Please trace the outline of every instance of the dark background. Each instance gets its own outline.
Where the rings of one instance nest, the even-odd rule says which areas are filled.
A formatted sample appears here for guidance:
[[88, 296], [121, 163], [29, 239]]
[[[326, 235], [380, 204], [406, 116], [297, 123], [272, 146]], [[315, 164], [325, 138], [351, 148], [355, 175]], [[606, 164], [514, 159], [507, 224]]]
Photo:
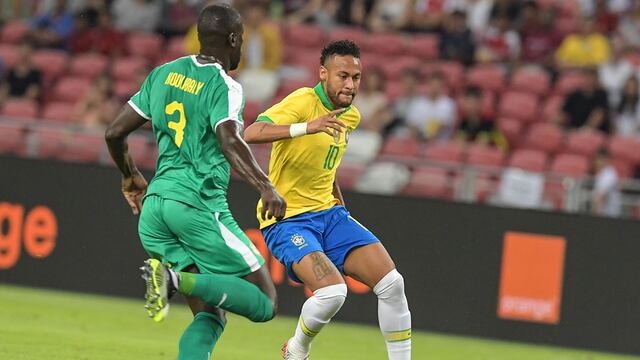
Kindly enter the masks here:
[[[632, 221], [509, 209], [420, 199], [347, 193], [345, 197], [348, 209], [362, 223], [376, 233], [388, 249], [405, 279], [414, 328], [459, 334], [640, 354], [640, 288], [637, 283], [640, 272], [640, 224]], [[145, 290], [137, 268], [146, 256], [137, 238], [137, 218], [132, 216], [119, 191], [119, 173], [114, 169], [95, 166], [0, 157], [0, 202], [21, 203], [27, 212], [36, 205], [46, 205], [57, 215], [59, 231], [56, 248], [47, 259], [34, 259], [23, 251], [16, 266], [8, 270], [0, 270], [0, 282], [60, 289], [140, 297]], [[560, 323], [556, 326], [498, 319], [496, 314], [503, 237], [506, 231], [519, 231], [564, 236], [567, 242]], [[238, 222], [245, 229], [258, 227], [254, 214], [257, 195], [247, 184], [233, 181], [228, 201]], [[359, 295], [351, 293], [337, 318], [341, 320], [377, 324], [377, 301], [372, 294]], [[305, 297], [302, 289], [285, 284], [279, 286], [281, 313], [296, 316]]]

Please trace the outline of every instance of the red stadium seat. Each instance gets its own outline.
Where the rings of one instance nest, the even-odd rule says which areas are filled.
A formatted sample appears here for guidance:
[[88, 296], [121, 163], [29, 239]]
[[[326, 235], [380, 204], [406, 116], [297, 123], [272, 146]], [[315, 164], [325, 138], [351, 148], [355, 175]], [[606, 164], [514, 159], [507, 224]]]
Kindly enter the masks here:
[[499, 106], [499, 116], [511, 118], [525, 122], [533, 122], [538, 120], [538, 107], [539, 105], [537, 97], [528, 93], [516, 92], [508, 92], [503, 94]]
[[440, 72], [445, 78], [447, 83], [447, 87], [452, 90], [457, 92], [463, 87], [464, 83], [464, 72], [465, 68], [461, 63], [450, 61], [443, 61], [432, 64], [434, 65], [424, 67], [424, 69], [428, 71], [428, 73], [436, 72]]
[[55, 79], [66, 71], [68, 63], [68, 56], [64, 51], [56, 50], [39, 50], [33, 53], [33, 65], [40, 70], [43, 74], [45, 81], [49, 81]]
[[391, 62], [381, 62], [380, 67], [384, 73], [386, 79], [398, 79], [405, 70], [410, 69], [414, 69], [419, 68], [420, 64], [420, 60], [414, 57], [397, 57], [395, 61]]
[[457, 164], [463, 162], [464, 154], [464, 143], [456, 141], [451, 141], [449, 142], [436, 142], [427, 146], [424, 154], [426, 159], [439, 162], [448, 163], [453, 163]]
[[32, 100], [24, 99], [8, 99], [2, 108], [2, 115], [9, 117], [18, 118], [25, 120], [30, 120], [35, 119], [38, 115], [38, 104]]
[[319, 27], [311, 25], [301, 24], [297, 24], [293, 25], [289, 25], [286, 29], [285, 36], [287, 45], [290, 46], [303, 47], [317, 50], [323, 46], [325, 41], [323, 31]]
[[525, 148], [543, 151], [547, 153], [554, 153], [560, 149], [563, 143], [564, 137], [563, 131], [555, 125], [548, 123], [541, 122], [532, 124], [525, 137], [523, 147]]
[[360, 176], [364, 173], [366, 166], [361, 163], [345, 162], [343, 161], [337, 171], [337, 181], [341, 189], [345, 189], [348, 190], [354, 188]]
[[473, 145], [468, 148], [467, 153], [467, 163], [471, 165], [487, 167], [500, 167], [504, 164], [505, 158], [505, 153], [501, 150], [494, 147], [483, 145]]
[[510, 159], [508, 164], [510, 167], [519, 168], [527, 171], [536, 172], [541, 172], [545, 171], [547, 162], [547, 157], [545, 153], [540, 151], [527, 149], [518, 149], [513, 152]]
[[367, 36], [365, 31], [358, 27], [336, 27], [331, 30], [328, 35], [328, 41], [342, 40], [346, 39], [354, 41], [357, 44], [361, 46], [365, 43]]
[[427, 34], [423, 35], [415, 35], [409, 42], [408, 50], [408, 54], [416, 57], [422, 60], [433, 60], [438, 58], [439, 54], [439, 39], [436, 35]]
[[72, 123], [77, 121], [76, 114], [76, 109], [74, 104], [67, 102], [51, 102], [45, 106], [42, 116], [45, 120], [55, 122], [68, 123]]
[[426, 168], [418, 168], [413, 171], [408, 185], [404, 189], [402, 193], [406, 195], [434, 198], [451, 199], [453, 196], [452, 182], [446, 170], [438, 168], [424, 167]]
[[365, 42], [364, 50], [367, 52], [389, 56], [394, 56], [399, 55], [406, 51], [406, 39], [404, 35], [396, 33], [385, 33], [375, 34], [376, 33], [369, 35], [368, 41]]
[[417, 156], [419, 154], [420, 146], [419, 142], [415, 140], [409, 138], [397, 137], [391, 137], [386, 140], [382, 148], [381, 153], [383, 155], [387, 155], [407, 157]]
[[18, 56], [17, 47], [13, 45], [4, 44], [0, 44], [0, 59], [3, 63], [5, 72], [10, 69], [16, 64], [18, 60]]
[[629, 162], [623, 159], [613, 159], [612, 162], [613, 165], [616, 169], [620, 178], [625, 179], [629, 179], [634, 177], [634, 166]]
[[500, 118], [497, 122], [499, 131], [505, 136], [509, 144], [510, 148], [516, 147], [521, 141], [522, 137], [523, 123], [517, 120], [509, 118]]
[[0, 154], [4, 154], [9, 153], [20, 155], [26, 155], [26, 145], [27, 143], [25, 134], [24, 127], [17, 125], [7, 123], [3, 122], [0, 122]]
[[113, 90], [114, 95], [119, 99], [123, 100], [127, 100], [139, 90], [140, 85], [135, 81], [119, 80], [114, 83]]
[[528, 92], [537, 96], [543, 96], [547, 94], [550, 88], [550, 76], [544, 71], [538, 68], [527, 67], [516, 71], [514, 75], [511, 77], [510, 90], [515, 91]]
[[587, 156], [588, 157], [593, 157], [597, 152], [605, 143], [605, 134], [594, 130], [573, 130], [575, 131], [570, 131], [567, 137], [566, 145], [564, 151], [569, 153]]
[[563, 106], [565, 100], [564, 96], [550, 96], [546, 101], [543, 107], [542, 114], [542, 119], [547, 122], [553, 121], [560, 113]]
[[608, 149], [611, 156], [615, 159], [619, 159], [624, 160], [628, 162], [633, 165], [638, 165], [640, 162], [640, 140], [632, 137], [613, 136], [611, 137], [608, 145]]
[[554, 94], [559, 95], [566, 95], [583, 86], [585, 80], [584, 75], [578, 72], [570, 71], [562, 74], [559, 79], [556, 83], [554, 89]]
[[40, 158], [49, 158], [57, 156], [61, 152], [65, 142], [72, 140], [73, 134], [60, 128], [38, 127], [32, 129], [32, 135], [36, 140], [35, 155]]
[[92, 79], [97, 77], [100, 75], [105, 73], [108, 63], [108, 58], [99, 54], [84, 54], [78, 55], [72, 58], [70, 68], [70, 75], [82, 77], [86, 77]]
[[91, 163], [97, 163], [102, 152], [106, 147], [102, 133], [86, 133], [80, 132], [72, 135], [72, 139], [67, 139], [57, 154], [53, 155], [57, 158], [68, 161]]
[[573, 154], [564, 153], [562, 154], [558, 154], [553, 160], [551, 166], [550, 171], [557, 174], [575, 177], [580, 177], [588, 175], [590, 168], [590, 164], [589, 159], [585, 156]]
[[187, 52], [185, 43], [184, 38], [180, 36], [177, 36], [170, 39], [167, 46], [167, 57], [172, 58], [178, 58], [187, 55]]
[[160, 35], [153, 33], [132, 33], [127, 37], [128, 53], [132, 56], [142, 57], [151, 60], [155, 59], [162, 52], [163, 40]]
[[66, 77], [59, 80], [56, 84], [53, 90], [53, 96], [54, 100], [75, 103], [82, 99], [90, 88], [91, 84], [90, 80], [85, 78], [71, 77]]
[[21, 20], [11, 20], [6, 23], [2, 28], [1, 37], [1, 42], [4, 43], [16, 44], [20, 42], [23, 38], [29, 31], [29, 25], [25, 22]]
[[505, 73], [503, 68], [498, 65], [477, 65], [468, 70], [466, 78], [467, 85], [477, 86], [484, 90], [494, 91], [498, 92], [504, 89], [505, 83]]
[[135, 78], [137, 74], [147, 70], [147, 62], [145, 59], [138, 57], [127, 57], [115, 59], [112, 65], [112, 76], [117, 80], [126, 80], [130, 81]]

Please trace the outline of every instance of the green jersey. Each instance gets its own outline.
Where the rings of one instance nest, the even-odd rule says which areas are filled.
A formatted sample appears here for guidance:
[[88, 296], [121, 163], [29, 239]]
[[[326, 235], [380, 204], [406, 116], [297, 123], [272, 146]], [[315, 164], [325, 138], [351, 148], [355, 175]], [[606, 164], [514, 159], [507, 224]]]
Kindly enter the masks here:
[[219, 64], [199, 64], [194, 56], [187, 56], [157, 67], [149, 74], [138, 93], [133, 96], [128, 103], [141, 116], [152, 121], [152, 126], [158, 145], [158, 156], [155, 176], [148, 187], [147, 195], [157, 195], [163, 198], [179, 201], [200, 209], [215, 212], [228, 211], [226, 193], [230, 176], [230, 166], [223, 153], [215, 133], [219, 124], [226, 121], [237, 121], [243, 124], [242, 113], [244, 105], [243, 91], [241, 85], [228, 76]]

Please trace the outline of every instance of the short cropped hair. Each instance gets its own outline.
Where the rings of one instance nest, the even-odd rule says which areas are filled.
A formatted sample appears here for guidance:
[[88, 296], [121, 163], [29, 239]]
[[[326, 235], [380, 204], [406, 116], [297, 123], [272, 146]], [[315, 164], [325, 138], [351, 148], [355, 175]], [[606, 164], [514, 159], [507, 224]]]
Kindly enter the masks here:
[[344, 56], [349, 55], [354, 56], [352, 57], [360, 59], [360, 49], [356, 43], [350, 40], [341, 40], [333, 41], [326, 45], [322, 50], [320, 60], [320, 64], [324, 66], [326, 62], [327, 58], [336, 55]]

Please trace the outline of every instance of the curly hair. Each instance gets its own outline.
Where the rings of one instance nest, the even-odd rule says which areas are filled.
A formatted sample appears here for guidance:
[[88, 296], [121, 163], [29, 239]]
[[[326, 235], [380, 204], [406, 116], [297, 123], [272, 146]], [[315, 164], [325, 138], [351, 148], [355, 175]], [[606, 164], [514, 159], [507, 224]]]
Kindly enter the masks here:
[[322, 50], [320, 60], [320, 65], [325, 65], [326, 60], [331, 56], [336, 55], [344, 56], [346, 55], [350, 55], [356, 58], [360, 58], [360, 49], [356, 43], [350, 40], [344, 39], [346, 40], [341, 40], [333, 41], [326, 45]]

